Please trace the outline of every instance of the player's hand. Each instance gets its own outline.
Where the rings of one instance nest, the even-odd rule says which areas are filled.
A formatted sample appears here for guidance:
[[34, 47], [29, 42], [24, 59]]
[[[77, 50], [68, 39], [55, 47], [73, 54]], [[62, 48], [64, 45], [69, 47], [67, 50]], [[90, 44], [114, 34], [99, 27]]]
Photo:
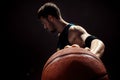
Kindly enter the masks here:
[[87, 50], [90, 51], [90, 48], [88, 47], [83, 48]]
[[71, 45], [72, 46], [68, 45], [63, 48], [65, 48], [76, 47], [81, 47], [79, 45], [75, 44]]

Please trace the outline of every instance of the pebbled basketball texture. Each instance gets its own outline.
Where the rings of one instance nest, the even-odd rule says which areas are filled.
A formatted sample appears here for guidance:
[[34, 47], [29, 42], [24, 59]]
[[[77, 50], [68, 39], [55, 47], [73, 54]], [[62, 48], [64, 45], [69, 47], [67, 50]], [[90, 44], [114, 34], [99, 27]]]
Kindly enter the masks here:
[[56, 52], [51, 56], [50, 57], [47, 61], [43, 68], [41, 79], [42, 80], [109, 80], [108, 77], [106, 69], [104, 65], [100, 59], [93, 54], [91, 52], [79, 47], [80, 48], [76, 47], [69, 47], [71, 48], [66, 48], [58, 51]]

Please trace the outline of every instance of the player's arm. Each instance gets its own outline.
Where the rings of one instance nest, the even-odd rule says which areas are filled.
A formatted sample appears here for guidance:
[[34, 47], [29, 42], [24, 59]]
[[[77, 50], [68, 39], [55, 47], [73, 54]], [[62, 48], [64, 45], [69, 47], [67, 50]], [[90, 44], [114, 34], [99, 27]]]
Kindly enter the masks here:
[[[96, 37], [92, 35], [90, 35], [86, 37], [84, 43], [85, 41], [86, 49], [88, 49], [94, 54], [96, 54], [96, 56], [101, 57], [104, 52], [105, 46], [103, 42], [101, 40]], [[86, 33], [81, 36], [83, 37], [87, 34]]]
[[101, 40], [94, 36], [89, 34], [90, 33], [86, 33], [88, 32], [83, 28], [80, 26], [73, 26], [73, 28], [71, 28], [70, 33], [70, 38], [69, 39], [72, 44], [77, 44], [81, 46], [85, 45], [85, 49], [88, 49], [89, 50], [94, 54], [99, 57], [101, 57], [104, 51], [105, 46], [103, 42]]
[[81, 37], [84, 41], [85, 42], [85, 46], [88, 48], [89, 48], [92, 53], [99, 57], [101, 57], [104, 52], [105, 46], [103, 42], [104, 41], [102, 41], [95, 36], [93, 35], [88, 34], [86, 31], [83, 31], [83, 35], [82, 33]]

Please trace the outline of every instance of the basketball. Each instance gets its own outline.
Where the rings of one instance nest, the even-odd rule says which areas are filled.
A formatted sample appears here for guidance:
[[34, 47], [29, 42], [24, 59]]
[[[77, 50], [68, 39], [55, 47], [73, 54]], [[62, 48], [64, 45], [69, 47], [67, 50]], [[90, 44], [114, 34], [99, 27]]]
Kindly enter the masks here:
[[97, 57], [89, 51], [83, 48], [77, 47], [71, 47], [69, 48], [65, 48], [60, 50], [56, 52], [51, 56], [50, 57], [45, 64], [43, 68], [41, 79], [42, 80], [109, 80], [108, 77], [106, 69], [102, 61]]

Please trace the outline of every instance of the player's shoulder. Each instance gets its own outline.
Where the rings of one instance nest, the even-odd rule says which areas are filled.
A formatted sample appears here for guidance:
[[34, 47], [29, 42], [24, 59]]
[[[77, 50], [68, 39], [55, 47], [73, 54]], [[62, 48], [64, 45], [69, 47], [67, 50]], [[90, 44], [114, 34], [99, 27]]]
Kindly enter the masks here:
[[78, 25], [73, 25], [68, 29], [71, 31], [85, 31], [85, 30], [82, 26]]

